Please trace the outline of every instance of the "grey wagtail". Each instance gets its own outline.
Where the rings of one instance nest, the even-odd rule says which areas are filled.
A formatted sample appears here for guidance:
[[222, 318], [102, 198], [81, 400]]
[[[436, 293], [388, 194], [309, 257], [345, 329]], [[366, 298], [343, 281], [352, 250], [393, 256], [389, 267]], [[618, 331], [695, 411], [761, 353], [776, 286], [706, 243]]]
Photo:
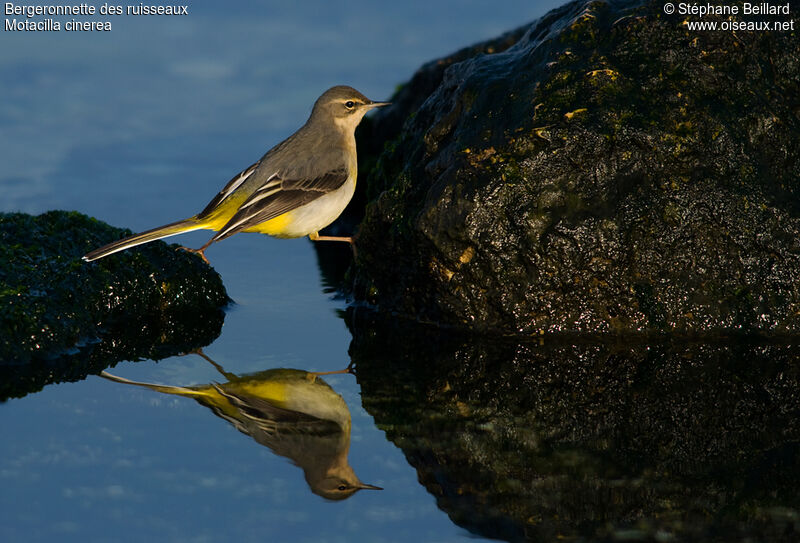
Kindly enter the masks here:
[[276, 454], [290, 459], [303, 470], [305, 478], [312, 492], [330, 500], [346, 499], [362, 489], [381, 490], [381, 488], [361, 482], [348, 462], [351, 428], [351, 416], [345, 401], [318, 374], [294, 369], [272, 369], [249, 375], [238, 376], [228, 372], [203, 354], [198, 352], [224, 375], [228, 382], [187, 387], [160, 385], [128, 380], [103, 371], [100, 376], [121, 383], [145, 387], [158, 392], [192, 398], [206, 407], [260, 444], [268, 447]]
[[258, 161], [234, 177], [199, 214], [116, 241], [86, 254], [82, 259], [92, 261], [141, 244], [201, 228], [218, 232], [200, 249], [184, 249], [198, 254], [207, 262], [204, 252], [211, 244], [239, 232], [258, 232], [281, 238], [294, 238], [308, 236], [312, 240], [353, 242], [352, 237], [320, 236], [318, 231], [333, 222], [342, 212], [353, 196], [357, 175], [357, 158], [354, 131], [368, 110], [390, 104], [372, 101], [356, 90], [347, 86], [334, 86], [318, 98], [306, 123], [291, 136], [271, 149]]

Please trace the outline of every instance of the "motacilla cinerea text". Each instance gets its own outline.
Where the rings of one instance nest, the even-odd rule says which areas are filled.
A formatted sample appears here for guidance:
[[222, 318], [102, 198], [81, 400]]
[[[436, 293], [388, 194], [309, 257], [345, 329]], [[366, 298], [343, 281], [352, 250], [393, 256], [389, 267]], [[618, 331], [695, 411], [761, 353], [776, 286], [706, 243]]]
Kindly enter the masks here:
[[87, 261], [95, 260], [125, 249], [174, 235], [200, 229], [212, 230], [218, 232], [200, 249], [185, 249], [198, 254], [207, 262], [204, 252], [211, 244], [239, 232], [258, 232], [281, 238], [294, 238], [306, 236], [313, 240], [346, 241], [352, 243], [352, 237], [320, 236], [318, 231], [333, 222], [342, 212], [353, 196], [357, 174], [357, 160], [354, 131], [366, 112], [373, 108], [388, 105], [388, 102], [374, 102], [349, 86], [337, 86], [328, 90], [318, 98], [306, 123], [294, 134], [268, 151], [260, 160], [237, 175], [216, 195], [203, 211], [194, 216], [122, 239], [90, 252], [82, 258]]

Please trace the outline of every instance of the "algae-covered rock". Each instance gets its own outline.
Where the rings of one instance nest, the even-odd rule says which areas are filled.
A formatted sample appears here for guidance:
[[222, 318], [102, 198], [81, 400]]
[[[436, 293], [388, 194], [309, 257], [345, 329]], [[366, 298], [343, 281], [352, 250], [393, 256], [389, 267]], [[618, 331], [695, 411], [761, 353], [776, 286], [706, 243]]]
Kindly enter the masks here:
[[54, 381], [78, 379], [124, 359], [160, 358], [205, 345], [219, 334], [224, 315], [222, 310], [229, 300], [219, 275], [193, 255], [156, 243], [91, 263], [82, 262], [81, 256], [90, 250], [131, 233], [126, 230], [115, 228], [75, 212], [51, 211], [38, 216], [17, 213], [0, 215], [0, 364], [4, 383], [0, 398], [23, 394]]
[[378, 113], [362, 134], [382, 153], [362, 160], [368, 203], [359, 232], [357, 262], [349, 283], [356, 298], [398, 315], [483, 331], [527, 334], [545, 331], [664, 332], [702, 333], [737, 330], [776, 334], [800, 332], [800, 43], [795, 32], [690, 32], [681, 17], [664, 15], [664, 2], [598, 1], [569, 3], [522, 29], [424, 66], [393, 100], [396, 106]]
[[797, 541], [800, 536], [800, 352], [797, 344], [732, 341], [717, 343], [668, 342], [631, 344], [571, 340], [549, 336], [541, 342], [491, 341], [451, 335], [429, 329], [356, 319], [351, 353], [365, 408], [417, 471], [419, 480], [455, 523], [481, 536], [509, 541]]

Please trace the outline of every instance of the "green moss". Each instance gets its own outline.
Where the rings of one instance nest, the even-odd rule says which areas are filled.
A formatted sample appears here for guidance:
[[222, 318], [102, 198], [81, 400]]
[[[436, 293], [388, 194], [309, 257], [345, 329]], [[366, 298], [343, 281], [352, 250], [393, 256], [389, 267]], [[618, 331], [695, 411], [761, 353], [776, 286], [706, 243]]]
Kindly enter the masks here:
[[[51, 211], [38, 216], [17, 213], [0, 215], [0, 367], [24, 375], [31, 385], [33, 372], [47, 382], [76, 375], [76, 367], [83, 367], [85, 372], [99, 371], [121, 359], [132, 359], [196, 348], [217, 334], [223, 318], [222, 308], [230, 302], [219, 276], [194, 255], [176, 251], [159, 242], [89, 263], [82, 262], [81, 256], [90, 250], [130, 234], [127, 230], [115, 228], [75, 212]], [[15, 379], [7, 374], [5, 397], [12, 394]], [[69, 376], [62, 375], [59, 368], [69, 368]]]

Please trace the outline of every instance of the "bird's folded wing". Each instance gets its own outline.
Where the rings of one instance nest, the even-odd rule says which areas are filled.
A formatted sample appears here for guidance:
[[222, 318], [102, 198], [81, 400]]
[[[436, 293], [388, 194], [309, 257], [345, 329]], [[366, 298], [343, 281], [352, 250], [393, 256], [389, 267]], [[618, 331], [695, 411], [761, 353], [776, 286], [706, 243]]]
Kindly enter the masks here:
[[282, 408], [267, 400], [248, 394], [241, 394], [222, 385], [214, 384], [214, 388], [222, 395], [238, 410], [240, 414], [258, 425], [262, 425], [276, 429], [280, 427], [291, 428], [298, 432], [312, 433], [322, 435], [341, 432], [341, 427], [334, 421], [324, 419], [305, 413]]
[[295, 179], [282, 177], [277, 174], [273, 175], [247, 199], [229, 221], [212, 239], [217, 242], [238, 232], [267, 221], [293, 210], [341, 187], [346, 181], [348, 177], [348, 171], [344, 168], [329, 171], [316, 177]]
[[232, 178], [218, 194], [214, 197], [200, 214], [198, 214], [198, 217], [204, 217], [210, 214], [219, 207], [219, 205], [248, 179], [253, 174], [260, 163], [260, 161], [253, 164]]

